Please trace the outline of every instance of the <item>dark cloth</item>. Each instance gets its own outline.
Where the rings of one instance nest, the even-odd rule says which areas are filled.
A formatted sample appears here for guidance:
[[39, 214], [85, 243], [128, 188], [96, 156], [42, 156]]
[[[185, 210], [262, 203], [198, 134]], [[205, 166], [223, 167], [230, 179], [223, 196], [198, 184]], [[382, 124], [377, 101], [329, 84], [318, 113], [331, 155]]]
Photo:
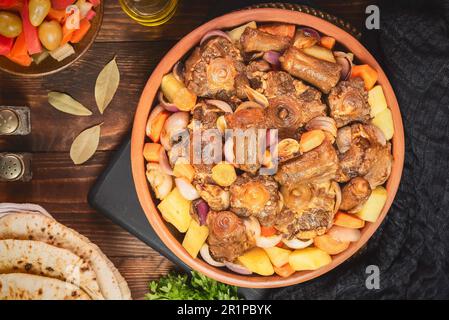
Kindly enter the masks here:
[[[449, 0], [439, 1], [415, 1], [412, 6], [409, 1], [395, 2], [394, 7], [381, 6], [381, 23], [378, 41], [380, 52], [374, 55], [379, 56], [393, 86], [401, 109], [406, 139], [405, 163], [401, 184], [393, 205], [382, 225], [359, 254], [334, 270], [312, 281], [287, 288], [265, 291], [264, 298], [274, 299], [449, 299], [449, 105]], [[380, 267], [380, 290], [368, 290], [365, 285], [367, 266], [372, 264]]]

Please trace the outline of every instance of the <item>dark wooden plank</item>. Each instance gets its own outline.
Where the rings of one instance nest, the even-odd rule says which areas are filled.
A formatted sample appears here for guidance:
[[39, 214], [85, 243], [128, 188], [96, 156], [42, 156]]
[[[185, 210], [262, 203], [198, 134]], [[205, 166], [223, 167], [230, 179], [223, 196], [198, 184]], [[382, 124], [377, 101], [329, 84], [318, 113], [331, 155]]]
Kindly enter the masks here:
[[69, 212], [78, 213], [91, 213], [93, 212], [87, 203], [87, 195], [90, 188], [93, 184], [98, 176], [105, 168], [113, 152], [97, 152], [94, 157], [82, 166], [75, 166], [71, 160], [68, 153], [40, 153], [34, 154], [32, 163], [33, 179], [29, 182], [16, 182], [0, 183], [0, 202], [15, 202], [19, 203], [24, 202], [36, 203], [44, 206], [48, 210], [53, 213], [65, 213]]
[[[78, 133], [88, 127], [103, 122], [101, 139], [99, 150], [112, 150], [117, 148], [126, 133], [130, 131], [135, 109], [145, 84], [154, 68], [168, 49], [172, 46], [173, 42], [162, 41], [160, 42], [137, 42], [112, 44], [106, 43], [96, 43], [88, 53], [79, 61], [66, 70], [56, 74], [41, 78], [22, 78], [2, 74], [0, 82], [1, 89], [0, 96], [0, 103], [7, 105], [27, 105], [31, 107], [32, 127], [32, 134], [24, 137], [0, 137], [0, 150], [40, 152], [66, 152], [70, 150], [71, 143]], [[121, 75], [121, 80], [119, 88], [113, 100], [103, 116], [98, 112], [95, 102], [94, 93], [95, 79], [103, 66], [116, 55]], [[95, 113], [89, 117], [79, 117], [63, 113], [55, 109], [48, 104], [47, 97], [48, 92], [53, 91], [67, 92]]]
[[159, 279], [162, 276], [173, 270], [176, 270], [175, 266], [170, 262], [162, 257], [152, 256], [147, 256], [143, 257], [113, 257], [111, 260], [115, 265], [126, 280], [130, 288], [133, 299], [143, 299], [145, 294], [148, 293], [148, 285], [150, 281]]

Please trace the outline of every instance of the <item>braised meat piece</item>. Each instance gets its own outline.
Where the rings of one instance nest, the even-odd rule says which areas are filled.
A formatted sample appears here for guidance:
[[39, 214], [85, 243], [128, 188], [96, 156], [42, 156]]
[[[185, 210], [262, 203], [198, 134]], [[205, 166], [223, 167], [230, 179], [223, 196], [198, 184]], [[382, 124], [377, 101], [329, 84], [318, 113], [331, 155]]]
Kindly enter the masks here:
[[253, 88], [257, 89], [262, 87], [262, 84], [263, 78], [266, 74], [266, 73], [272, 69], [271, 65], [266, 61], [262, 59], [258, 59], [260, 60], [253, 60], [248, 63], [246, 70], [246, 75], [249, 80], [250, 86]]
[[211, 209], [211, 210], [220, 211], [228, 209], [230, 204], [230, 196], [229, 191], [217, 185], [212, 184], [198, 183], [193, 183], [198, 192], [201, 198], [205, 200]]
[[333, 87], [337, 84], [340, 79], [341, 68], [338, 64], [318, 59], [308, 55], [294, 47], [290, 47], [280, 58], [281, 65], [283, 69], [292, 75], [301, 79], [315, 86], [325, 93], [328, 94]]
[[240, 43], [243, 51], [247, 53], [254, 52], [276, 51], [281, 52], [287, 49], [290, 44], [291, 40], [289, 37], [279, 36], [274, 35], [255, 29], [247, 27], [243, 33], [240, 38]]
[[365, 88], [363, 80], [359, 78], [355, 78], [348, 81], [340, 81], [331, 91], [328, 97], [331, 117], [333, 117], [336, 122], [338, 128], [356, 121], [365, 122], [369, 120], [370, 116], [370, 107], [368, 103], [368, 93]]
[[253, 102], [247, 102], [249, 101], [243, 103], [235, 113], [226, 115], [225, 118], [228, 129], [234, 129], [234, 134], [232, 147], [236, 167], [241, 170], [255, 174], [261, 166], [258, 154], [259, 137], [257, 129], [266, 129], [267, 127], [265, 110], [260, 106]]
[[246, 69], [239, 51], [230, 41], [222, 37], [215, 37], [202, 44], [201, 47], [197, 47], [185, 63], [185, 71], [184, 75], [186, 86], [200, 97], [204, 97], [213, 98], [226, 101], [233, 103], [237, 103], [246, 96], [243, 90], [244, 86], [248, 84], [248, 80], [245, 74]]
[[[190, 162], [195, 170], [194, 181], [197, 183], [214, 183], [211, 177], [211, 171], [214, 164], [213, 161], [204, 162], [201, 154], [197, 155], [198, 159], [201, 155], [201, 160], [198, 164], [198, 161], [194, 161], [194, 154], [193, 133], [193, 129], [200, 131], [200, 138], [203, 138], [202, 132], [205, 130], [216, 129], [217, 134], [219, 133], [217, 127], [217, 121], [219, 117], [225, 114], [223, 111], [215, 106], [208, 104], [205, 100], [200, 100], [192, 111], [192, 122], [190, 125], [190, 145]], [[204, 148], [209, 142], [201, 139], [201, 148], [198, 152], [205, 149]]]
[[340, 205], [340, 209], [347, 212], [351, 213], [355, 213], [359, 211], [367, 200], [371, 194], [371, 189], [368, 181], [361, 177], [357, 177], [352, 179], [343, 187], [341, 192], [342, 196], [342, 200]]
[[218, 212], [210, 211], [207, 217], [207, 223], [209, 230], [209, 235], [207, 240], [210, 252], [213, 258], [218, 261], [223, 262], [227, 261], [232, 262], [235, 260], [247, 250], [254, 247], [255, 243], [253, 238], [249, 232], [248, 233], [243, 222], [240, 218], [230, 211], [224, 211]]
[[337, 154], [330, 141], [326, 139], [320, 146], [305, 153], [282, 164], [275, 176], [275, 180], [282, 185], [286, 186], [306, 183], [312, 181], [316, 182], [333, 180], [336, 176], [339, 167]]
[[263, 176], [261, 175], [253, 177], [245, 173], [237, 178], [233, 185], [230, 188], [230, 210], [240, 216], [244, 217], [253, 216], [257, 218], [262, 225], [267, 226], [272, 226], [274, 223], [279, 210], [279, 202], [280, 198], [278, 192], [278, 185], [271, 176]]
[[393, 158], [391, 154], [391, 144], [386, 142], [385, 138], [380, 130], [373, 125], [356, 123], [348, 127], [344, 127], [338, 130], [337, 139], [337, 144], [340, 154], [339, 156], [341, 169], [338, 179], [339, 182], [346, 182], [355, 177], [360, 176], [365, 178], [369, 183], [372, 189], [379, 185], [383, 185], [390, 175]]
[[335, 211], [336, 197], [336, 188], [339, 188], [337, 183], [328, 181], [320, 183], [308, 183], [292, 185], [289, 187], [282, 186], [281, 191], [284, 201], [284, 208], [277, 218], [275, 227], [288, 238], [310, 239], [323, 234], [331, 227]]

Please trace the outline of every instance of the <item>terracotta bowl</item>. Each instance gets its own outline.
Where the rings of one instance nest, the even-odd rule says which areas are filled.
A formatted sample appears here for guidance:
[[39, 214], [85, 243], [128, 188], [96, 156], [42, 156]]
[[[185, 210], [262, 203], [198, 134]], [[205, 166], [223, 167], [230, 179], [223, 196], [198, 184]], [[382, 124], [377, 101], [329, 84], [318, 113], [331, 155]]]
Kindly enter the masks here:
[[[319, 18], [303, 13], [278, 9], [255, 9], [235, 12], [214, 19], [196, 29], [186, 36], [173, 47], [160, 62], [149, 79], [143, 92], [136, 112], [132, 136], [131, 156], [133, 177], [140, 202], [151, 225], [168, 248], [174, 252], [176, 256], [193, 269], [222, 282], [243, 287], [260, 288], [270, 288], [288, 286], [310, 280], [332, 270], [356, 253], [368, 240], [383, 221], [395, 197], [400, 181], [403, 167], [404, 153], [404, 138], [402, 121], [398, 104], [392, 88], [385, 74], [378, 63], [365, 47], [352, 36], [334, 25]], [[395, 134], [392, 141], [394, 161], [391, 175], [386, 185], [388, 196], [386, 203], [378, 220], [374, 223], [367, 223], [362, 232], [361, 238], [358, 242], [352, 243], [348, 249], [342, 253], [333, 257], [332, 263], [315, 271], [306, 271], [298, 272], [287, 278], [276, 276], [239, 275], [225, 269], [211, 266], [199, 258], [193, 259], [182, 247], [177, 234], [165, 222], [156, 208], [150, 192], [150, 188], [145, 176], [145, 161], [142, 153], [145, 140], [145, 126], [163, 75], [169, 72], [176, 62], [182, 58], [192, 48], [198, 44], [202, 36], [207, 32], [214, 29], [227, 29], [241, 25], [253, 20], [260, 22], [279, 22], [297, 24], [314, 28], [322, 33], [335, 37], [337, 41], [345, 46], [362, 62], [374, 67], [379, 73], [378, 83], [383, 87], [388, 104], [392, 111], [394, 123]]]
[[21, 66], [11, 61], [3, 56], [0, 56], [0, 70], [18, 76], [35, 77], [39, 77], [55, 73], [65, 69], [84, 55], [94, 42], [95, 39], [100, 29], [103, 17], [104, 5], [104, 1], [101, 1], [101, 4], [95, 8], [96, 15], [91, 22], [91, 27], [86, 36], [78, 43], [73, 45], [76, 53], [60, 62], [49, 57], [38, 65], [33, 63], [28, 67]]

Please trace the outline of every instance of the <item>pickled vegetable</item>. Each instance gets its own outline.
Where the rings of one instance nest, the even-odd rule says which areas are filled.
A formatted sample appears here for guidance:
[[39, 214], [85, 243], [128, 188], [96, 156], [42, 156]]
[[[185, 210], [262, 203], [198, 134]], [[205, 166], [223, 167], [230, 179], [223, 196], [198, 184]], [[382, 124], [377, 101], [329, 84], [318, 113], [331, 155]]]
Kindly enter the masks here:
[[47, 22], [43, 22], [39, 27], [38, 32], [39, 39], [45, 48], [51, 51], [57, 49], [60, 45], [62, 38], [62, 29], [60, 25], [57, 21], [51, 21]]
[[51, 6], [51, 1], [49, 0], [30, 0], [29, 3], [29, 17], [32, 25], [36, 27], [40, 25], [48, 14], [50, 10]]
[[20, 17], [13, 13], [4, 11], [0, 11], [0, 35], [2, 35], [9, 38], [14, 38], [18, 36], [22, 33], [22, 21]]

